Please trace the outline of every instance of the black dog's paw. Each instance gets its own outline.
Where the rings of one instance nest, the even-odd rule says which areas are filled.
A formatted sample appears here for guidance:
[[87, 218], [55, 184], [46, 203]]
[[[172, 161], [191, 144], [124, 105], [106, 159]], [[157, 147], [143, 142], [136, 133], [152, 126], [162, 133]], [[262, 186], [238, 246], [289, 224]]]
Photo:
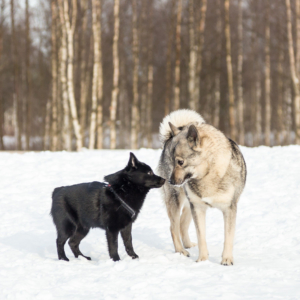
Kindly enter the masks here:
[[59, 260], [69, 261], [70, 260], [66, 257], [60, 257]]
[[129, 255], [133, 258], [131, 259], [136, 259], [140, 257], [138, 255], [134, 253], [133, 255]]
[[119, 255], [115, 255], [117, 256], [113, 256], [112, 259], [114, 262], [119, 261], [120, 261], [120, 259]]

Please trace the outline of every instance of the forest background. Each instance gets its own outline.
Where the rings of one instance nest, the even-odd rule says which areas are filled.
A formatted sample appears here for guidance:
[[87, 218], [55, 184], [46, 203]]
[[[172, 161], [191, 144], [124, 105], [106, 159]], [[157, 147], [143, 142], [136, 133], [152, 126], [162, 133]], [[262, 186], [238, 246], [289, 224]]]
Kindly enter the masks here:
[[92, 149], [111, 148], [127, 148], [136, 149], [142, 147], [156, 148], [160, 146], [158, 136], [159, 123], [166, 114], [180, 108], [190, 108], [199, 112], [207, 122], [222, 130], [227, 136], [246, 146], [300, 144], [300, 0], [113, 0], [0, 0], [0, 150], [79, 150], [84, 147]]

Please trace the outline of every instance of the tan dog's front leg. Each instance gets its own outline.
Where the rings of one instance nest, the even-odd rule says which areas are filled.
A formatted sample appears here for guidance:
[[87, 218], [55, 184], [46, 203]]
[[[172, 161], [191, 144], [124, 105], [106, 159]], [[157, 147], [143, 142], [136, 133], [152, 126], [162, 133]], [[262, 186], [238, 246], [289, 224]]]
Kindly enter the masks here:
[[205, 205], [199, 204], [195, 204], [191, 203], [191, 208], [192, 214], [196, 229], [198, 242], [199, 253], [199, 257], [196, 262], [204, 261], [208, 259], [208, 255], [209, 255], [207, 247], [206, 238], [206, 212], [207, 208]]
[[221, 264], [224, 265], [233, 265], [233, 246], [235, 230], [237, 209], [236, 205], [231, 205], [230, 207], [223, 211], [224, 223], [224, 234], [225, 232], [224, 248], [222, 256], [222, 260]]

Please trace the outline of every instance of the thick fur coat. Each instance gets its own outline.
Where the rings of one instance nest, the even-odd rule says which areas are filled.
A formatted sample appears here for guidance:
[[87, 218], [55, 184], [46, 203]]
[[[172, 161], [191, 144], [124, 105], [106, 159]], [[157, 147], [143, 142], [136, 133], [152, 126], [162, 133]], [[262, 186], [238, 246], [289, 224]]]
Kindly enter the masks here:
[[226, 265], [233, 265], [233, 246], [236, 218], [237, 204], [246, 182], [246, 165], [242, 154], [237, 144], [214, 127], [206, 123], [200, 115], [190, 110], [178, 110], [165, 117], [160, 127], [160, 133], [163, 149], [158, 168], [158, 173], [169, 181], [162, 189], [164, 198], [171, 224], [171, 233], [176, 252], [189, 256], [188, 251], [184, 249], [196, 245], [189, 240], [188, 229], [192, 217], [196, 227], [199, 251], [198, 261], [208, 260], [208, 252], [205, 233], [205, 217], [207, 208], [211, 207], [220, 209], [223, 213], [225, 228], [225, 240], [221, 264]]

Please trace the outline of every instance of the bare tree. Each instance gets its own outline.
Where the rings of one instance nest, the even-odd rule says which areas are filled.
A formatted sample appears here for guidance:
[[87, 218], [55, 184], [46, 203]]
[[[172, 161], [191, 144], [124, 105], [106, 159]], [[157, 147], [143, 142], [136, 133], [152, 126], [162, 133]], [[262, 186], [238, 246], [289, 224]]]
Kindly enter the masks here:
[[67, 83], [66, 68], [68, 56], [67, 53], [67, 36], [66, 29], [64, 23], [64, 13], [63, 0], [58, 0], [59, 7], [59, 11], [61, 31], [60, 54], [60, 78], [62, 94], [63, 110], [63, 129], [62, 133], [63, 147], [66, 150], [71, 151], [72, 149], [71, 141], [70, 122], [69, 117], [70, 113], [68, 99]]
[[225, 25], [226, 47], [226, 53], [227, 71], [228, 81], [229, 103], [229, 112], [230, 134], [230, 138], [234, 140], [236, 139], [235, 117], [235, 105], [234, 107], [235, 101], [234, 97], [233, 80], [232, 62], [231, 53], [231, 36], [230, 32], [229, 13], [230, 0], [225, 0], [224, 2], [225, 14]]
[[175, 84], [174, 97], [173, 110], [176, 110], [180, 108], [180, 68], [181, 48], [181, 30], [182, 10], [182, 0], [178, 0], [177, 11], [176, 35], [176, 52], [175, 73]]
[[243, 67], [243, 13], [242, 0], [238, 0], [238, 57], [237, 78], [238, 100], [238, 116], [239, 138], [239, 144], [243, 145], [245, 144], [244, 137], [244, 111], [243, 90], [243, 79], [242, 75]]
[[81, 46], [81, 51], [80, 55], [81, 59], [80, 72], [80, 124], [82, 132], [82, 142], [84, 146], [85, 133], [86, 125], [87, 95], [89, 80], [89, 75], [87, 72], [86, 54], [87, 44], [86, 46], [87, 40], [87, 24], [88, 18], [87, 14], [88, 10], [88, 1], [80, 1], [82, 14], [82, 18], [81, 33], [82, 33], [81, 38], [82, 45]]
[[295, 117], [296, 133], [296, 143], [300, 145], [300, 95], [299, 78], [298, 78], [295, 66], [295, 60], [293, 44], [292, 30], [291, 11], [290, 0], [286, 0], [287, 23], [288, 44], [289, 50], [290, 66], [290, 70], [293, 84], [294, 94], [294, 113]]
[[113, 87], [111, 95], [110, 118], [110, 148], [115, 150], [116, 146], [116, 120], [117, 106], [117, 102], [119, 91], [119, 55], [118, 51], [119, 31], [119, 25], [120, 21], [119, 14], [119, 0], [114, 0], [114, 26], [113, 49]]
[[137, 21], [137, 2], [136, 0], [132, 0], [132, 28], [133, 40], [132, 44], [133, 62], [133, 99], [131, 115], [131, 148], [133, 149], [137, 149], [138, 145], [138, 133], [140, 117], [139, 118], [138, 87], [138, 67], [139, 63], [138, 50], [138, 44]]
[[72, 6], [72, 20], [70, 20], [69, 13], [69, 5], [68, 0], [64, 0], [63, 4], [64, 12], [64, 24], [66, 28], [67, 38], [68, 53], [67, 68], [67, 79], [68, 95], [70, 108], [72, 119], [73, 126], [76, 139], [76, 147], [77, 151], [81, 150], [82, 146], [82, 141], [81, 130], [80, 125], [78, 119], [74, 91], [73, 65], [74, 49], [73, 40], [76, 22], [77, 6], [77, 0], [72, 0], [73, 5]]
[[3, 39], [4, 27], [3, 29], [4, 23], [4, 17], [5, 1], [3, 0], [1, 2], [0, 21], [0, 63], [1, 61], [0, 68], [0, 149], [2, 150], [6, 149], [4, 147], [3, 137], [4, 131], [3, 133], [4, 125], [4, 109], [3, 104], [4, 100], [3, 93], [3, 68], [2, 64], [3, 46]]
[[271, 94], [270, 96], [271, 89], [270, 68], [270, 0], [266, 0], [267, 4], [266, 18], [265, 37], [265, 145], [270, 146], [271, 123], [271, 105], [270, 100]]
[[164, 111], [164, 115], [168, 115], [169, 113], [170, 108], [171, 90], [171, 82], [172, 64], [171, 66], [172, 60], [172, 52], [173, 36], [174, 18], [175, 20], [174, 14], [175, 0], [171, 0], [171, 20], [169, 21], [168, 28], [168, 40], [167, 44], [166, 63], [166, 83], [165, 100]]
[[195, 107], [196, 111], [198, 108], [198, 103], [200, 99], [200, 78], [202, 67], [202, 52], [204, 44], [204, 34], [206, 19], [207, 4], [207, 0], [202, 0], [201, 10], [200, 21], [198, 31], [199, 40], [198, 43], [197, 59], [196, 68], [196, 80], [195, 85], [194, 94], [192, 97]]
[[58, 97], [57, 76], [58, 78], [57, 69], [57, 58], [58, 60], [57, 53], [57, 9], [55, 0], [51, 0], [51, 11], [52, 15], [51, 32], [51, 61], [52, 83], [52, 127], [51, 129], [52, 133], [51, 150], [54, 151], [58, 150]]
[[149, 148], [153, 147], [152, 146], [152, 114], [153, 92], [153, 32], [154, 28], [153, 21], [153, 1], [150, 1], [149, 23], [149, 39], [148, 60], [148, 76], [147, 83], [148, 81], [147, 96], [147, 143]]
[[21, 125], [20, 118], [21, 102], [19, 98], [19, 69], [17, 63], [17, 45], [16, 41], [15, 24], [15, 9], [14, 0], [10, 0], [11, 20], [11, 41], [12, 57], [14, 73], [14, 87], [13, 98], [15, 113], [15, 130], [16, 144], [16, 148], [17, 150], [21, 150], [22, 146], [21, 141]]
[[99, 101], [98, 97], [99, 95], [99, 73], [101, 60], [100, 50], [101, 44], [100, 46], [101, 33], [100, 20], [99, 16], [101, 15], [101, 10], [100, 6], [101, 4], [99, 0], [92, 0], [92, 8], [93, 28], [94, 50], [93, 78], [92, 89], [92, 107], [90, 125], [89, 145], [89, 149], [94, 149], [95, 145], [96, 129], [97, 105]]
[[193, 0], [189, 0], [189, 35], [190, 43], [189, 64], [189, 107], [194, 110], [196, 110], [197, 99], [194, 98], [195, 91], [196, 69], [196, 63], [197, 47], [195, 41], [194, 19], [194, 2]]

